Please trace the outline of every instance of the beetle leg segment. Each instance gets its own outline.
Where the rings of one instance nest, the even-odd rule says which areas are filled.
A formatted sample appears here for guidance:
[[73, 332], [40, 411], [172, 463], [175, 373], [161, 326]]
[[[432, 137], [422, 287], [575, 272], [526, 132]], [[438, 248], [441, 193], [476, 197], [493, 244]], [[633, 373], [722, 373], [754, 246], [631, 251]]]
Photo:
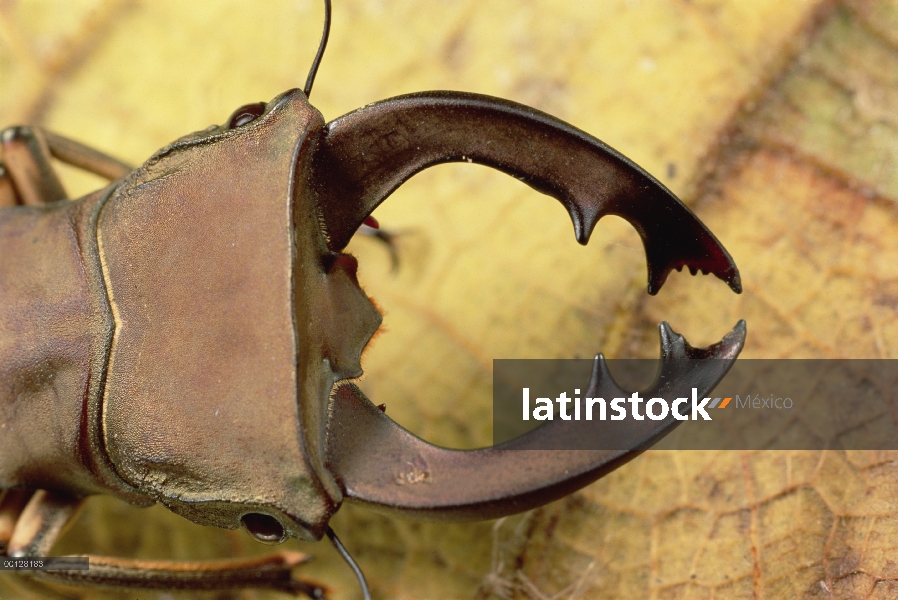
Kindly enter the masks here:
[[398, 271], [399, 267], [399, 257], [396, 239], [398, 238], [400, 234], [379, 228], [372, 227], [364, 223], [357, 231], [357, 235], [362, 235], [374, 238], [385, 246], [390, 256], [391, 268], [394, 273]]
[[190, 562], [138, 560], [107, 557], [89, 556], [90, 570], [31, 571], [31, 575], [46, 581], [59, 584], [95, 587], [163, 590], [192, 590], [199, 591], [245, 589], [266, 589], [304, 595], [316, 600], [325, 598], [326, 588], [318, 583], [292, 578], [292, 570], [309, 560], [309, 556], [296, 552], [278, 552], [259, 558], [243, 560], [215, 560]]
[[44, 490], [39, 490], [32, 495], [16, 523], [9, 545], [7, 554], [12, 557], [27, 557], [46, 556], [52, 546], [65, 529], [80, 508], [83, 500]]
[[[90, 566], [89, 570], [47, 570], [21, 571], [31, 577], [53, 583], [97, 587], [169, 590], [213, 590], [247, 588], [275, 590], [305, 595], [314, 599], [324, 599], [325, 588], [317, 583], [292, 578], [292, 570], [310, 559], [307, 555], [296, 552], [283, 551], [259, 558], [230, 560], [187, 561], [155, 561], [96, 556], [88, 556]], [[76, 514], [83, 501], [40, 489], [34, 493], [15, 525], [7, 555], [20, 558], [48, 556], [53, 545]], [[0, 506], [0, 523], [2, 523], [2, 511], [6, 504], [8, 495]]]
[[63, 162], [108, 179], [112, 181], [123, 177], [135, 168], [117, 159], [83, 144], [47, 130], [42, 130], [43, 134], [51, 155], [55, 158]]
[[2, 146], [5, 164], [12, 177], [13, 184], [21, 204], [35, 205], [67, 199], [67, 195], [59, 178], [52, 167], [50, 151], [40, 129], [24, 126], [14, 126], [0, 132], [0, 146]]
[[[345, 496], [375, 509], [428, 519], [451, 520], [491, 519], [527, 510], [568, 495], [624, 464], [658, 441], [680, 423], [672, 415], [663, 420], [587, 421], [551, 421], [507, 443], [489, 448], [467, 451], [445, 449], [427, 443], [396, 424], [350, 383], [336, 388], [328, 429], [328, 464], [343, 487]], [[703, 349], [693, 348], [664, 322], [660, 327], [662, 346], [660, 371], [654, 383], [641, 396], [672, 398], [690, 396], [694, 388], [703, 397], [724, 377], [743, 347], [746, 325], [742, 321], [718, 343]], [[584, 392], [588, 396], [609, 398], [630, 395], [616, 385], [599, 354], [590, 381]], [[601, 440], [603, 450], [596, 450], [592, 440]], [[549, 449], [545, 448], [579, 448], [583, 450]]]
[[6, 552], [16, 524], [22, 512], [27, 504], [33, 493], [31, 490], [16, 490], [0, 491], [0, 556]]
[[9, 127], [0, 133], [0, 157], [4, 158], [0, 165], [0, 207], [19, 204], [36, 205], [68, 198], [61, 181], [51, 165], [51, 157], [86, 171], [111, 180], [122, 178], [134, 168], [128, 164], [83, 144], [46, 130], [24, 126]]
[[[15, 206], [17, 203], [17, 197], [11, 175], [4, 162], [0, 162], [0, 207], [4, 207]], [[0, 157], [2, 157], [2, 152], [0, 152]]]

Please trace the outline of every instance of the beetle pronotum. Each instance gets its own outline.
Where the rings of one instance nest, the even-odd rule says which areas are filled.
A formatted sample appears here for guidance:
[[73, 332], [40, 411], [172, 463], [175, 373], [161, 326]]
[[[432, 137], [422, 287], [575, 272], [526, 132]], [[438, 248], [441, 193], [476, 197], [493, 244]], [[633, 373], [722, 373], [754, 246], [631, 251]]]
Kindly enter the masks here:
[[[311, 459], [309, 474], [315, 474], [310, 483], [291, 483], [288, 487], [293, 497], [253, 501], [251, 494], [264, 495], [259, 484], [267, 482], [263, 464], [250, 464], [253, 455], [239, 444], [202, 446], [200, 431], [215, 428], [205, 412], [189, 426], [190, 414], [176, 415], [176, 401], [183, 397], [199, 397], [188, 390], [188, 381], [198, 390], [212, 390], [221, 380], [210, 379], [208, 365], [201, 364], [197, 356], [208, 356], [210, 348], [226, 345], [232, 348], [253, 335], [240, 333], [236, 342], [224, 335], [227, 331], [215, 329], [214, 325], [235, 318], [229, 311], [232, 304], [214, 309], [216, 299], [227, 296], [230, 302], [237, 302], [231, 291], [264, 289], [273, 275], [263, 272], [247, 286], [245, 280], [257, 271], [251, 266], [284, 251], [258, 245], [262, 240], [251, 237], [264, 230], [264, 219], [270, 218], [267, 240], [278, 230], [275, 211], [266, 217], [259, 211], [253, 213], [252, 231], [241, 233], [236, 213], [226, 213], [222, 204], [203, 206], [198, 214], [178, 213], [184, 202], [168, 203], [173, 191], [185, 190], [185, 181], [203, 181], [203, 202], [234, 194], [243, 185], [241, 199], [255, 194], [277, 198], [285, 196], [283, 186], [301, 181], [303, 185], [291, 189], [292, 223], [298, 231], [310, 231], [317, 225], [322, 227], [321, 238], [314, 244], [328, 244], [315, 251], [323, 256], [321, 276], [333, 277], [333, 281], [320, 289], [297, 268], [290, 271], [293, 284], [309, 292], [304, 298], [320, 297], [311, 307], [295, 308], [297, 315], [313, 314], [308, 320], [288, 315], [303, 327], [307, 321], [316, 332], [322, 314], [339, 305], [336, 320], [340, 326], [340, 335], [335, 337], [333, 325], [325, 323], [323, 332], [309, 334], [322, 344], [322, 355], [336, 380], [359, 375], [358, 354], [380, 321], [354, 289], [355, 264], [351, 259], [336, 255], [369, 212], [399, 183], [422, 167], [449, 160], [490, 164], [526, 179], [534, 187], [560, 196], [574, 218], [579, 239], [585, 243], [597, 218], [607, 207], [588, 205], [578, 197], [582, 189], [564, 190], [566, 184], [576, 189], [574, 173], [568, 172], [557, 182], [549, 176], [561, 173], [562, 163], [550, 163], [554, 156], [578, 162], [581, 153], [586, 161], [595, 152], [602, 157], [588, 173], [605, 173], [596, 181], [616, 189], [604, 192], [613, 199], [617, 187], [626, 188], [628, 202], [635, 198], [645, 203], [645, 208], [619, 207], [614, 210], [640, 226], [650, 257], [650, 290], [656, 291], [672, 268], [687, 265], [710, 270], [738, 290], [738, 275], [728, 257], [711, 235], [661, 189], [650, 188], [653, 183], [618, 155], [555, 120], [520, 106], [494, 99], [456, 94], [434, 94], [402, 98], [354, 113], [331, 129], [333, 142], [317, 142], [318, 128], [316, 113], [307, 106], [300, 92], [282, 94], [270, 103], [235, 113], [223, 127], [194, 134], [158, 154], [142, 171], [129, 175], [126, 183], [85, 203], [88, 212], [66, 214], [65, 219], [79, 223], [76, 229], [92, 248], [80, 252], [95, 261], [86, 283], [100, 285], [99, 291], [88, 292], [85, 297], [92, 300], [100, 298], [104, 290], [108, 297], [109, 315], [96, 318], [95, 338], [103, 338], [100, 350], [88, 352], [88, 359], [98, 363], [91, 369], [104, 379], [101, 388], [91, 388], [92, 397], [103, 398], [102, 408], [94, 408], [94, 417], [87, 408], [82, 419], [102, 421], [102, 431], [93, 431], [89, 424], [83, 429], [96, 437], [82, 462], [90, 463], [89, 473], [94, 475], [106, 468], [100, 482], [74, 483], [75, 479], [44, 469], [29, 479], [10, 479], [16, 485], [37, 483], [75, 494], [96, 491], [104, 487], [120, 485], [117, 494], [138, 504], [159, 501], [198, 522], [230, 527], [240, 523], [262, 541], [280, 541], [287, 535], [309, 539], [318, 538], [325, 532], [327, 520], [339, 504], [339, 494], [353, 495], [371, 504], [393, 507], [405, 511], [413, 511], [424, 507], [411, 505], [401, 492], [387, 486], [389, 493], [382, 497], [370, 491], [353, 492], [353, 485], [370, 476], [373, 482], [376, 470], [357, 453], [330, 452], [331, 443], [322, 438], [319, 449], [303, 447], [295, 456], [285, 459], [288, 436], [279, 439], [280, 454], [259, 453], [265, 460], [276, 456], [292, 465]], [[251, 241], [257, 242], [252, 253], [243, 259], [229, 256], [225, 261], [229, 269], [221, 271], [191, 271], [189, 297], [179, 290], [166, 306], [163, 300], [172, 285], [154, 275], [149, 282], [140, 279], [158, 264], [167, 265], [166, 277], [176, 278], [186, 263], [178, 262], [184, 256], [191, 267], [209, 266], [199, 258], [212, 251], [206, 244], [224, 243], [223, 232], [233, 234], [231, 246], [249, 246]], [[196, 494], [199, 479], [185, 467], [185, 462], [196, 460], [214, 471], [226, 464], [236, 467], [225, 475], [241, 490], [221, 492], [225, 495], [213, 502]], [[448, 500], [436, 510], [428, 504], [427, 511], [444, 511], [451, 517], [493, 516], [507, 512], [507, 508], [495, 508], [472, 491], [463, 497]], [[200, 222], [204, 227], [195, 231], [175, 233], [175, 239], [187, 249], [177, 254], [177, 261], [159, 253], [162, 246], [147, 243], [166, 237], [171, 215], [176, 214], [175, 229], [182, 223]], [[560, 145], [543, 155], [504, 154], [500, 146], [526, 139], [525, 132], [539, 135], [540, 142], [533, 151], [551, 146], [554, 135]], [[371, 171], [359, 158], [366, 148], [381, 156], [392, 156], [387, 167], [395, 172], [404, 163], [412, 163], [394, 180], [379, 173], [377, 164]], [[356, 179], [366, 185], [357, 188], [365, 193], [372, 189], [371, 196], [347, 207], [330, 198], [357, 197], [343, 180], [356, 164], [364, 164]], [[402, 154], [405, 141], [421, 139], [422, 133], [440, 134], [432, 155], [412, 153], [412, 159]], [[46, 144], [55, 156], [71, 160], [72, 153], [79, 155], [73, 162], [85, 163], [80, 149], [71, 150], [66, 141], [48, 134], [34, 144]], [[272, 433], [280, 423], [290, 423], [275, 410], [253, 416], [249, 413], [229, 415], [242, 424], [268, 418], [262, 430]], [[39, 498], [28, 516], [48, 507], [47, 516], [68, 515], [65, 498]], [[14, 164], [16, 149], [30, 145], [27, 132], [18, 131], [5, 136], [5, 160]], [[336, 395], [337, 407], [342, 398], [348, 408], [335, 414], [363, 417], [354, 404], [354, 388], [343, 387], [344, 396]], [[654, 202], [673, 211], [674, 216], [670, 222], [656, 223], [648, 211]], [[357, 432], [356, 420], [333, 418], [338, 433], [349, 439]], [[216, 374], [239, 372], [243, 363], [229, 361], [240, 354], [231, 348]], [[250, 319], [236, 320], [226, 329], [251, 321], [255, 326], [273, 315], [277, 310], [261, 310]], [[314, 191], [312, 208], [298, 209], [296, 189]], [[298, 241], [287, 251], [300, 257], [296, 264], [315, 254], [306, 253], [302, 234], [297, 234]], [[323, 430], [324, 419], [317, 405], [309, 409], [310, 427]], [[296, 383], [300, 376], [306, 377], [300, 395], [313, 388], [317, 377], [299, 369], [293, 376]], [[22, 182], [29, 180], [27, 174], [14, 178], [19, 202], [30, 202]], [[178, 449], [187, 452], [176, 458], [167, 440], [177, 439], [185, 431], [190, 431]], [[29, 393], [45, 389], [44, 382], [31, 376], [24, 388]], [[324, 467], [325, 456], [329, 468], [335, 468], [335, 482], [320, 481], [319, 472], [328, 472]], [[187, 376], [172, 357], [192, 363], [194, 370]], [[216, 400], [234, 389], [230, 382], [210, 395]], [[258, 161], [262, 167], [247, 172], [240, 170], [246, 160]], [[662, 243], [665, 236], [677, 236], [681, 247], [672, 250], [669, 243]], [[520, 502], [519, 507], [533, 506], [556, 494]], [[203, 298], [202, 312], [195, 311], [199, 292], [214, 290]], [[40, 189], [38, 200], [65, 197]], [[330, 374], [326, 382], [318, 381], [326, 399], [332, 383]], [[167, 394], [174, 401], [161, 410], [157, 398]], [[219, 235], [210, 238], [206, 226], [218, 218], [218, 226], [211, 229]], [[430, 469], [438, 474], [439, 455], [432, 455]], [[264, 331], [281, 331], [276, 322], [265, 323]], [[259, 381], [258, 363], [253, 363], [251, 382]], [[287, 507], [306, 488], [312, 491], [302, 496], [299, 505]], [[741, 341], [733, 337], [727, 350], [731, 354]], [[225, 256], [227, 244], [213, 248], [218, 256]], [[129, 404], [141, 392], [147, 400], [136, 405]], [[266, 185], [282, 186], [281, 191], [262, 192]], [[174, 344], [178, 352], [165, 353], [159, 348]], [[177, 383], [176, 389], [164, 391], [161, 386], [173, 381]], [[246, 356], [259, 354], [261, 346], [255, 344]], [[165, 425], [172, 426], [168, 436], [158, 433]], [[179, 338], [188, 323], [196, 329]], [[202, 273], [211, 273], [213, 277], [198, 284]], [[247, 399], [260, 397], [257, 389], [246, 394]], [[248, 179], [230, 178], [237, 171], [247, 175]], [[167, 315], [179, 315], [182, 321], [167, 321]], [[103, 312], [102, 308], [87, 312], [94, 318]], [[215, 335], [194, 347], [211, 330]], [[586, 181], [588, 190], [595, 190], [596, 182]], [[153, 313], [155, 305], [165, 306], [165, 311]], [[298, 165], [309, 172], [300, 179]], [[242, 260], [248, 261], [242, 271], [236, 266]], [[280, 159], [265, 165], [267, 156]], [[549, 163], [548, 176], [539, 170]], [[30, 181], [47, 182], [43, 175]], [[133, 584], [135, 575], [130, 575], [124, 580]], [[320, 207], [336, 207], [333, 214]], [[488, 135], [485, 145], [479, 145], [483, 135]], [[402, 134], [398, 142], [393, 136], [398, 130]], [[222, 490], [223, 480], [219, 477], [217, 490]], [[190, 202], [199, 201], [200, 196], [190, 196]], [[269, 295], [285, 294], [280, 288]], [[364, 417], [369, 419], [374, 433], [374, 417]], [[525, 494], [529, 498], [536, 492], [529, 489]], [[151, 365], [141, 362], [144, 358], [153, 360]], [[226, 279], [235, 272], [239, 279]], [[212, 404], [206, 403], [202, 408], [211, 410]], [[440, 488], [437, 476], [433, 490]], [[477, 139], [470, 135], [469, 131], [477, 131]], [[87, 383], [85, 389], [101, 384]], [[140, 491], [133, 496], [129, 487]], [[423, 130], [414, 128], [423, 121]], [[341, 439], [331, 431], [331, 439]], [[296, 439], [312, 440], [312, 435]], [[322, 155], [321, 148], [332, 148]], [[349, 322], [340, 315], [351, 315]], [[217, 409], [208, 413], [220, 416]], [[277, 345], [266, 338], [265, 344]], [[32, 156], [41, 151], [31, 149]], [[353, 478], [361, 472], [363, 479]], [[147, 342], [154, 335], [156, 342]], [[367, 137], [370, 131], [378, 135]], [[317, 392], [312, 396], [321, 400]]]

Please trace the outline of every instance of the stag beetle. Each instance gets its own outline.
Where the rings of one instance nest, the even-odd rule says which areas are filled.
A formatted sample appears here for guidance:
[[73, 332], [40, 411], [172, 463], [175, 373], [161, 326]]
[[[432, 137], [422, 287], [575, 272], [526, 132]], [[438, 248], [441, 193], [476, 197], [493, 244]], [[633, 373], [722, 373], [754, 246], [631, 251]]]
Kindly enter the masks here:
[[[325, 32], [304, 90], [288, 90], [269, 102], [243, 105], [225, 123], [179, 138], [136, 169], [61, 135], [37, 128], [11, 127], [0, 133], [3, 163], [0, 167], [0, 383], [0, 551], [11, 557], [46, 556], [85, 496], [108, 493], [139, 507], [160, 503], [195, 523], [231, 529], [242, 527], [262, 543], [330, 538], [355, 570], [368, 597], [363, 577], [327, 524], [347, 498], [383, 511], [446, 520], [487, 519], [520, 512], [569, 494], [633, 458], [678, 424], [677, 420], [583, 424], [574, 436], [613, 436], [626, 442], [626, 450], [518, 453], [531, 442], [570, 434], [549, 423], [505, 445], [471, 451], [440, 449], [408, 433], [372, 404], [350, 380], [361, 376], [360, 354], [381, 323], [381, 315], [358, 284], [356, 259], [342, 251], [376, 207], [410, 176], [435, 164], [465, 161], [493, 167], [560, 201], [572, 217], [576, 239], [586, 245], [599, 218], [611, 214], [627, 219], [641, 236], [648, 262], [648, 292], [656, 294], [673, 268], [712, 273], [739, 293], [739, 273], [724, 247], [684, 204], [641, 168], [594, 137], [534, 108], [494, 97], [446, 91], [411, 94], [374, 103], [328, 123], [307, 100], [329, 31], [330, 3], [326, 2]], [[322, 587], [292, 577], [300, 558], [282, 552], [261, 560], [192, 564], [93, 557], [88, 571], [35, 571], [33, 575], [69, 584], [160, 589], [268, 588], [322, 597]], [[746, 331], [742, 322], [719, 343], [697, 350], [662, 323], [662, 369], [645, 395], [707, 393], [721, 379], [741, 349]], [[108, 187], [69, 201], [50, 163], [51, 157], [110, 179]], [[586, 393], [621, 395], [599, 357]], [[679, 358], [723, 358], [687, 368]]]

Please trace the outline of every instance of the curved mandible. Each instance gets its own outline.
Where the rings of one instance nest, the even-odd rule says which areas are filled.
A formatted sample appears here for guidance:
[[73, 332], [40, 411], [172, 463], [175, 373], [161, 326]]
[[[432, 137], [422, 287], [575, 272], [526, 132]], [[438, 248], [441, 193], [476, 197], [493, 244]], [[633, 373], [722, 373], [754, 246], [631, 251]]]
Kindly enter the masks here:
[[[353, 385], [345, 383], [336, 389], [328, 423], [327, 464], [346, 497], [382, 511], [403, 513], [425, 518], [452, 520], [487, 519], [516, 513], [550, 502], [587, 485], [640, 454], [681, 423], [672, 416], [660, 421], [627, 419], [623, 421], [551, 421], [501, 446], [469, 451], [444, 449], [421, 440], [388, 418]], [[694, 349], [665, 323], [660, 326], [662, 343], [661, 364], [656, 381], [643, 393], [643, 397], [689, 397], [695, 387], [699, 396], [706, 396], [725, 375], [743, 347], [746, 326], [742, 320], [721, 342], [704, 349]], [[616, 385], [607, 370], [603, 356], [598, 355], [586, 393], [593, 397], [624, 397], [629, 394]], [[528, 448], [590, 447], [590, 440], [601, 439], [604, 450], [541, 450]]]
[[367, 216], [395, 189], [414, 174], [430, 166], [450, 162], [471, 162], [496, 168], [561, 201], [572, 217], [577, 241], [586, 244], [597, 221], [604, 215], [617, 215], [629, 221], [641, 236], [648, 260], [648, 293], [656, 294], [672, 270], [688, 266], [692, 272], [713, 273], [737, 292], [741, 291], [740, 275], [729, 254], [712, 234], [676, 196], [636, 164], [591, 135], [538, 110], [500, 98], [459, 92], [436, 91], [405, 95], [370, 104], [329, 123], [315, 154], [310, 185], [317, 195], [320, 219], [330, 250], [341, 251]]

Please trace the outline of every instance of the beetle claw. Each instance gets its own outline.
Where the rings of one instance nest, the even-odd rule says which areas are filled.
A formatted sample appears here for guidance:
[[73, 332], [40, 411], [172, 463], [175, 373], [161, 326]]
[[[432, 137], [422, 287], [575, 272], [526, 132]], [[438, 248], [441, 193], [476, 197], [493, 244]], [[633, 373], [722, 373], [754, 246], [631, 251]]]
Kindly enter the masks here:
[[[452, 520], [496, 518], [536, 507], [571, 493], [631, 460], [675, 428], [680, 422], [671, 416], [663, 420], [587, 421], [546, 421], [542, 426], [502, 445], [470, 451], [451, 450], [434, 446], [409, 433], [379, 410], [353, 384], [341, 384], [335, 391], [328, 424], [327, 461], [346, 497], [386, 512], [399, 512], [425, 518]], [[743, 320], [718, 343], [706, 348], [695, 348], [663, 322], [660, 327], [662, 365], [654, 383], [641, 393], [645, 396], [675, 397], [695, 394], [706, 395], [725, 375], [742, 349], [746, 332]], [[612, 378], [602, 355], [597, 355], [586, 394], [596, 397], [621, 397], [627, 394]], [[518, 452], [527, 450], [525, 461]]]
[[532, 108], [499, 98], [455, 92], [425, 92], [379, 101], [329, 122], [316, 154], [310, 184], [316, 195], [321, 225], [330, 250], [339, 252], [374, 209], [408, 178], [430, 166], [450, 162], [467, 162], [493, 167], [560, 201], [571, 216], [577, 241], [586, 245], [597, 222], [605, 215], [618, 215], [632, 224], [643, 241], [648, 263], [648, 293], [657, 294], [671, 270], [686, 265], [713, 273], [738, 293], [742, 288], [734, 261], [716, 238], [675, 195], [637, 165], [601, 141], [560, 120]]

